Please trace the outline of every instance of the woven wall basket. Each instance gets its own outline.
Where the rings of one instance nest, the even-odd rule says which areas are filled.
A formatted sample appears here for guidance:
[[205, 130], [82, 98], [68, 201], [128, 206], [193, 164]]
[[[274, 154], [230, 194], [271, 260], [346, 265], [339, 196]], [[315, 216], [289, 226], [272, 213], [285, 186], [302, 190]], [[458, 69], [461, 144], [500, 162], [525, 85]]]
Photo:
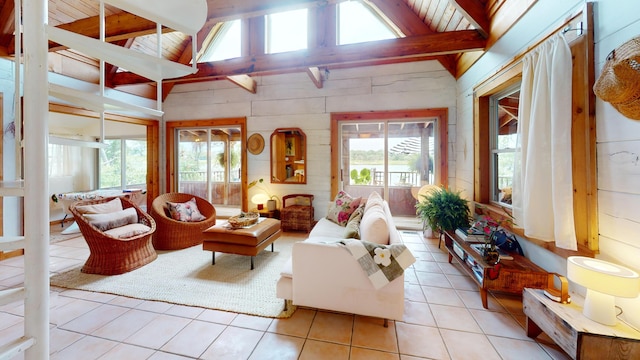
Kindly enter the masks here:
[[602, 73], [594, 85], [594, 91], [596, 95], [604, 101], [608, 102], [622, 114], [631, 119], [640, 120], [640, 37], [635, 37], [614, 50], [608, 55], [607, 60], [603, 68]]

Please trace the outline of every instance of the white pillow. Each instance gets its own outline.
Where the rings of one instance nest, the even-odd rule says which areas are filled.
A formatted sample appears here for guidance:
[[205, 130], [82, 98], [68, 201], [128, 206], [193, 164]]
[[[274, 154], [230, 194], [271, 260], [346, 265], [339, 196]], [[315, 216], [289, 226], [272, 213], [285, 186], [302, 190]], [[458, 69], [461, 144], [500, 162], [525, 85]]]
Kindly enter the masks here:
[[360, 223], [360, 238], [363, 240], [384, 245], [389, 245], [389, 229], [385, 214], [382, 207], [374, 206], [365, 212]]
[[383, 201], [382, 197], [375, 191], [369, 195], [369, 196], [365, 204], [365, 210], [364, 208], [365, 213], [371, 208], [375, 206], [377, 206], [382, 207]]
[[123, 209], [121, 200], [118, 198], [114, 198], [113, 200], [103, 203], [96, 204], [90, 205], [84, 205], [76, 206], [75, 208], [79, 213], [84, 214], [101, 214], [122, 211]]
[[122, 226], [118, 227], [105, 231], [105, 233], [117, 238], [122, 239], [128, 239], [137, 235], [143, 234], [149, 232], [151, 228], [149, 226], [139, 223], [135, 223], [133, 224], [129, 224]]
[[99, 214], [87, 214], [83, 215], [88, 221], [91, 224], [100, 230], [104, 231], [129, 224], [138, 223], [138, 216], [135, 208], [131, 207], [124, 210], [109, 213]]

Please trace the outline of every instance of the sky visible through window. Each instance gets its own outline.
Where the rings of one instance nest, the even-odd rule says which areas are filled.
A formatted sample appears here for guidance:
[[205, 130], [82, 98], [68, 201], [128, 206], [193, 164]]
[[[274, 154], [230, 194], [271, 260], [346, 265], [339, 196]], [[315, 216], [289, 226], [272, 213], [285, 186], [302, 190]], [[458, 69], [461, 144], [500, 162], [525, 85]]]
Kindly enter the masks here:
[[356, 1], [347, 1], [339, 4], [338, 17], [338, 45], [351, 44], [379, 40], [396, 38], [396, 36], [386, 24], [385, 24], [364, 5], [360, 2]]
[[[388, 39], [398, 38], [390, 27], [361, 2], [357, 1], [346, 1], [338, 4], [338, 35], [337, 44], [341, 45]], [[265, 50], [266, 54], [271, 54], [308, 49], [308, 9], [301, 9], [266, 15]], [[199, 61], [201, 62], [218, 61], [240, 57], [242, 45], [242, 23], [239, 19], [226, 22], [219, 31]]]

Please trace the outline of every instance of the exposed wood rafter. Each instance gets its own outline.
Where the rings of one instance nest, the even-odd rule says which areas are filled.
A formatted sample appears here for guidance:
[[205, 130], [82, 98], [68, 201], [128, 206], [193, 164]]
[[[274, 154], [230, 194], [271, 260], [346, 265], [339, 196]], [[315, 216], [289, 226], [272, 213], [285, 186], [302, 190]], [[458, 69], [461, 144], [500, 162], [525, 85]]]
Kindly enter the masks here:
[[489, 36], [490, 28], [490, 22], [483, 4], [478, 0], [450, 0], [450, 2], [457, 10], [461, 12], [470, 23], [486, 38]]
[[321, 70], [317, 67], [310, 67], [308, 68], [307, 69], [307, 73], [316, 87], [320, 89], [321, 88], [323, 87], [323, 81], [321, 73]]
[[235, 75], [227, 76], [227, 79], [231, 82], [237, 85], [251, 93], [256, 95], [257, 89], [257, 84], [255, 80], [249, 76], [244, 74], [242, 75]]

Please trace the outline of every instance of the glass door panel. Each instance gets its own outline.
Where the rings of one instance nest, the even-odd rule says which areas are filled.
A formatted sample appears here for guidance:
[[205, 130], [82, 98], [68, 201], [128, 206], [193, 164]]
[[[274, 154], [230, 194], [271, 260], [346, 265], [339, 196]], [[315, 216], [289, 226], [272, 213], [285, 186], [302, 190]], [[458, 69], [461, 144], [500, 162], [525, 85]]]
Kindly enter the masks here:
[[432, 119], [410, 121], [402, 120], [393, 120], [370, 122], [345, 121], [340, 124], [342, 189], [354, 196], [367, 196], [375, 190], [388, 200], [391, 212], [395, 216], [415, 216], [415, 207], [417, 191], [422, 185], [434, 183], [436, 177], [434, 164], [437, 147], [435, 133], [436, 121]]

